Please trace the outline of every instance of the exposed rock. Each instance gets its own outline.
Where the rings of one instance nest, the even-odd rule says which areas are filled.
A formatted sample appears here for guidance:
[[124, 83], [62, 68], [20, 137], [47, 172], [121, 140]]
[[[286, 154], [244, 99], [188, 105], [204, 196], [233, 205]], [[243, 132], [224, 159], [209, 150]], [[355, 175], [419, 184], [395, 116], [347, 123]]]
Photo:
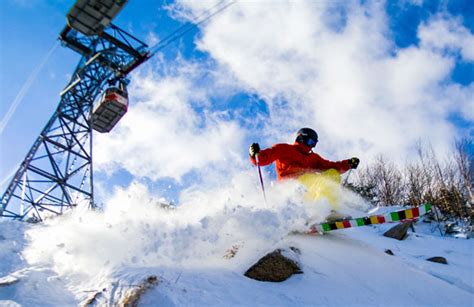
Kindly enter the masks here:
[[228, 259], [230, 259], [234, 257], [237, 253], [240, 248], [241, 248], [242, 244], [233, 244], [232, 247], [228, 249], [223, 257], [223, 258]]
[[158, 279], [155, 275], [151, 275], [140, 283], [140, 284], [136, 286], [125, 294], [125, 296], [118, 306], [123, 307], [137, 307], [141, 296], [148, 290], [154, 286], [158, 283]]
[[412, 226], [413, 222], [411, 221], [407, 221], [409, 222], [403, 222], [393, 227], [383, 234], [386, 238], [387, 237], [393, 238], [399, 240], [403, 240], [406, 238], [408, 229]]
[[386, 249], [385, 252], [386, 254], [391, 255], [393, 256], [394, 254], [390, 249]]
[[106, 290], [106, 288], [105, 288], [100, 291], [96, 291], [92, 293], [91, 294], [88, 298], [79, 304], [80, 307], [83, 307], [92, 306], [98, 303], [99, 296], [100, 298]]
[[446, 258], [438, 256], [434, 257], [432, 257], [425, 260], [429, 261], [443, 264], [448, 264], [447, 260], [446, 259]]
[[255, 264], [246, 271], [244, 275], [250, 278], [261, 281], [279, 282], [283, 281], [287, 279], [294, 274], [299, 274], [303, 273], [295, 261], [286, 257], [282, 254], [282, 250], [278, 249], [266, 255], [262, 258]]

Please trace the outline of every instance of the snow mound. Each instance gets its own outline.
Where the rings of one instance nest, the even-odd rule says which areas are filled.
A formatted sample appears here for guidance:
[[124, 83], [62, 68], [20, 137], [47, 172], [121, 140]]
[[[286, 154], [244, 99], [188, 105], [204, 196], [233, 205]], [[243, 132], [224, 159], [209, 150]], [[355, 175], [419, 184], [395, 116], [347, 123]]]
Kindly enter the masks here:
[[[472, 240], [459, 240], [434, 236], [427, 225], [419, 222], [415, 227], [417, 233], [412, 233], [402, 242], [381, 236], [393, 224], [387, 224], [336, 231], [323, 236], [289, 235], [292, 230], [306, 230], [308, 222], [320, 222], [333, 208], [324, 200], [311, 204], [305, 203], [301, 185], [291, 181], [275, 186], [268, 185], [266, 203], [257, 183], [243, 173], [224, 185], [206, 189], [194, 187], [183, 192], [177, 207], [163, 206], [160, 195], [155, 195], [144, 185], [135, 183], [125, 189], [117, 189], [102, 211], [75, 211], [34, 226], [20, 223], [1, 223], [4, 264], [0, 268], [4, 274], [0, 277], [11, 284], [0, 288], [0, 303], [9, 304], [33, 305], [38, 301], [51, 306], [93, 302], [99, 305], [115, 305], [127, 298], [134, 298], [144, 305], [183, 306], [191, 302], [196, 305], [338, 305], [342, 303], [353, 305], [409, 304], [420, 305], [468, 305], [474, 297], [474, 286], [472, 282]], [[244, 277], [244, 272], [264, 255], [276, 249], [286, 249], [291, 247], [299, 251], [298, 261], [304, 274], [292, 276], [283, 283], [269, 284]], [[345, 190], [339, 212], [356, 216], [368, 207], [365, 203]], [[425, 261], [432, 256], [447, 257], [449, 265], [444, 265]], [[385, 253], [389, 248], [393, 255]]]
[[[30, 242], [23, 254], [26, 260], [33, 265], [41, 265], [52, 264], [52, 268], [61, 276], [88, 276], [107, 275], [121, 267], [186, 266], [190, 267], [221, 266], [229, 267], [229, 262], [223, 257], [232, 245], [245, 243], [247, 256], [252, 258], [278, 242], [292, 230], [306, 230], [308, 221], [315, 222], [322, 221], [329, 213], [332, 207], [324, 201], [309, 205], [304, 203], [302, 187], [294, 181], [267, 188], [267, 202], [265, 203], [261, 192], [246, 173], [236, 177], [227, 185], [210, 190], [191, 188], [181, 195], [179, 207], [171, 208], [160, 205], [159, 196], [153, 195], [143, 184], [135, 183], [126, 189], [118, 189], [109, 200], [102, 212], [81, 211], [77, 210], [64, 216], [48, 220], [27, 232]], [[237, 259], [231, 263], [237, 268], [243, 266]], [[347, 207], [349, 211], [355, 209]]]

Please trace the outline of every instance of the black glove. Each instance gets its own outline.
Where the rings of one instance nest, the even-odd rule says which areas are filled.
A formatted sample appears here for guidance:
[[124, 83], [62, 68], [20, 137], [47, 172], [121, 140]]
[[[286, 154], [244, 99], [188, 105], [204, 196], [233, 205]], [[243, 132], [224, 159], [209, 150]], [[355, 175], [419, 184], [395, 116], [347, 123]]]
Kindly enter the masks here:
[[356, 169], [358, 167], [360, 160], [356, 157], [354, 157], [350, 159], [349, 158], [348, 163], [351, 169]]
[[254, 143], [250, 146], [249, 151], [249, 153], [251, 157], [256, 157], [254, 156], [260, 152], [260, 148], [258, 143]]

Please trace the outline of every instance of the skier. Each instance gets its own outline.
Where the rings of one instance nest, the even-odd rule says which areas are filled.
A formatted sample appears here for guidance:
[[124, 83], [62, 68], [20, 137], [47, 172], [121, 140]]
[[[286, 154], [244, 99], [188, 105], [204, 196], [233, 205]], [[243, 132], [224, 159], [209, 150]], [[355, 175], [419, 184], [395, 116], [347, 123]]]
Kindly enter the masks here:
[[350, 169], [356, 169], [360, 160], [355, 157], [345, 160], [335, 162], [327, 160], [312, 151], [318, 141], [318, 135], [312, 128], [303, 128], [298, 131], [294, 144], [276, 144], [267, 149], [261, 150], [258, 143], [254, 143], [249, 147], [250, 160], [256, 166], [258, 161], [259, 165], [264, 166], [268, 165], [276, 161], [276, 166], [277, 176], [279, 181], [290, 178], [295, 179], [308, 172], [314, 173], [334, 169], [340, 174], [344, 173]]
[[312, 128], [302, 128], [297, 133], [296, 139], [294, 144], [275, 144], [271, 148], [260, 150], [258, 143], [254, 143], [250, 146], [249, 151], [251, 162], [255, 165], [260, 165], [264, 166], [276, 161], [276, 169], [279, 182], [280, 181], [291, 178], [297, 180], [306, 187], [305, 199], [311, 202], [325, 198], [333, 208], [326, 220], [336, 220], [348, 218], [351, 216], [341, 214], [336, 211], [340, 200], [340, 175], [348, 170], [357, 168], [359, 163], [359, 159], [355, 157], [346, 160], [338, 161], [328, 161], [312, 151], [318, 141], [318, 135]]

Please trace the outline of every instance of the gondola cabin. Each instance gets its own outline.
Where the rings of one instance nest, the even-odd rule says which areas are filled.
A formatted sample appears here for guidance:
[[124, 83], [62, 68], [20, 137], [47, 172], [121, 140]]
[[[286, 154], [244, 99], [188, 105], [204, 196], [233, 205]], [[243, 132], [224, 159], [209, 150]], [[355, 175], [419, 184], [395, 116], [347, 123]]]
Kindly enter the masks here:
[[98, 102], [94, 107], [92, 113], [92, 128], [97, 131], [103, 133], [110, 132], [121, 118], [127, 111], [128, 107], [128, 95], [126, 91], [116, 87], [111, 87], [106, 90]]

